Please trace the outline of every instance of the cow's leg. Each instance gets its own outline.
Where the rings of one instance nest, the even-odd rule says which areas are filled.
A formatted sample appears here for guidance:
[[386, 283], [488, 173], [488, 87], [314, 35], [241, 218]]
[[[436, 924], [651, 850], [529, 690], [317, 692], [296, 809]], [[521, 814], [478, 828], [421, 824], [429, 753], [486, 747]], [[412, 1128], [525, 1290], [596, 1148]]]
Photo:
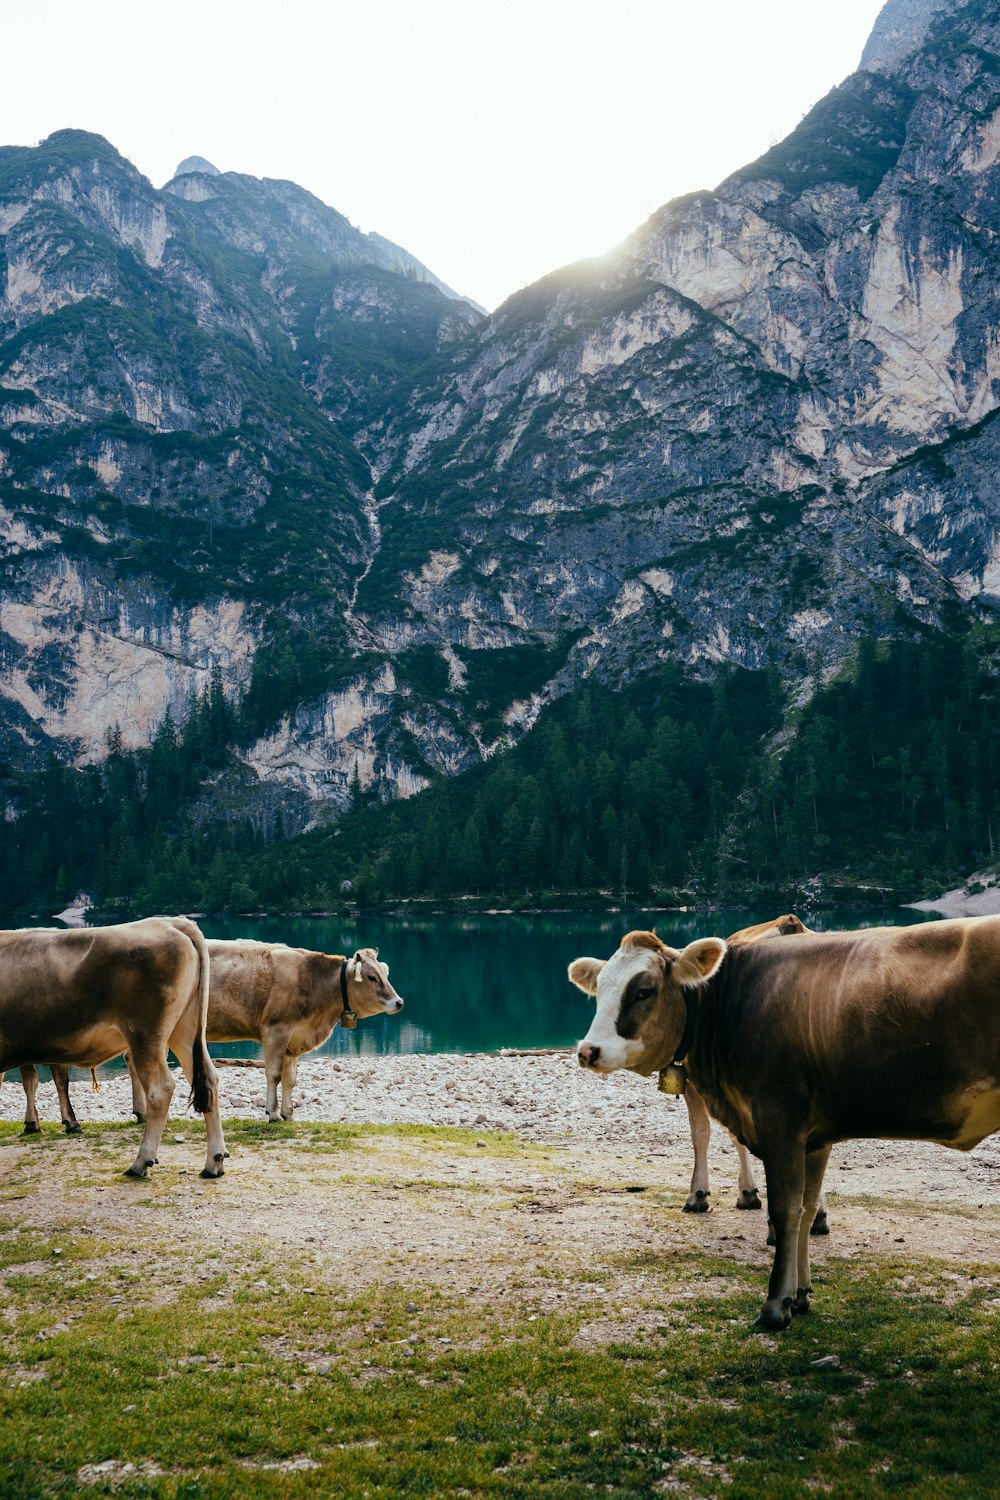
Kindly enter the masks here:
[[298, 1058], [286, 1053], [281, 1079], [281, 1114], [283, 1119], [292, 1120], [294, 1112], [293, 1091], [296, 1082]]
[[165, 1045], [161, 1048], [134, 1045], [131, 1049], [131, 1059], [144, 1091], [147, 1103], [147, 1112], [144, 1131], [136, 1159], [125, 1175], [145, 1179], [149, 1168], [155, 1163], [174, 1088], [174, 1080], [167, 1065]]
[[82, 1133], [82, 1129], [75, 1115], [69, 1093], [69, 1066], [64, 1064], [51, 1064], [50, 1070], [60, 1104], [61, 1118], [66, 1134]]
[[[824, 1236], [829, 1234], [828, 1209], [825, 1193], [821, 1191], [815, 1215], [810, 1228], [810, 1234], [814, 1236]], [[767, 1244], [771, 1246], [775, 1245], [775, 1237], [773, 1224], [769, 1216], [768, 1226]]]
[[[205, 1046], [204, 1053], [204, 1063], [206, 1076], [212, 1099], [212, 1106], [204, 1111], [207, 1142], [206, 1163], [200, 1175], [204, 1178], [216, 1179], [224, 1175], [224, 1162], [227, 1156], [221, 1122], [218, 1074]], [[189, 1083], [194, 1087], [194, 1044], [176, 1033], [170, 1037], [170, 1045]]]
[[751, 1157], [747, 1148], [730, 1135], [737, 1152], [739, 1163], [739, 1192], [737, 1207], [743, 1210], [760, 1210], [762, 1206], [754, 1176]]
[[137, 1122], [144, 1123], [146, 1119], [146, 1096], [132, 1061], [131, 1055], [127, 1050], [123, 1055], [130, 1075], [132, 1098], [131, 1110]]
[[776, 1243], [774, 1261], [770, 1275], [767, 1298], [754, 1325], [765, 1330], [783, 1330], [789, 1323], [798, 1285], [798, 1249], [806, 1180], [806, 1155], [803, 1142], [792, 1137], [772, 1147], [762, 1147], [770, 1216], [774, 1227]]
[[792, 1311], [797, 1314], [809, 1312], [809, 1296], [812, 1290], [810, 1277], [809, 1240], [819, 1199], [821, 1194], [823, 1178], [832, 1148], [828, 1146], [820, 1150], [807, 1153], [802, 1215], [799, 1228], [797, 1266], [797, 1286]]
[[276, 1123], [281, 1117], [278, 1105], [278, 1091], [285, 1067], [289, 1033], [284, 1029], [265, 1027], [263, 1031], [263, 1045], [266, 1082], [266, 1099], [265, 1108], [269, 1122]]
[[[819, 1195], [818, 1203], [809, 1233], [814, 1236], [824, 1236], [829, 1234], [828, 1209], [825, 1193], [821, 1191]], [[769, 1216], [768, 1226], [767, 1244], [771, 1246], [775, 1245], [775, 1238], [773, 1224]]]
[[37, 1111], [37, 1104], [36, 1100], [39, 1077], [37, 1069], [34, 1065], [22, 1065], [20, 1069], [21, 1079], [25, 1094], [25, 1114], [23, 1135], [39, 1133], [41, 1128]]
[[711, 1122], [707, 1108], [701, 1096], [689, 1080], [683, 1095], [687, 1105], [689, 1126], [694, 1153], [694, 1165], [689, 1194], [682, 1211], [688, 1213], [710, 1211], [708, 1157], [711, 1132]]

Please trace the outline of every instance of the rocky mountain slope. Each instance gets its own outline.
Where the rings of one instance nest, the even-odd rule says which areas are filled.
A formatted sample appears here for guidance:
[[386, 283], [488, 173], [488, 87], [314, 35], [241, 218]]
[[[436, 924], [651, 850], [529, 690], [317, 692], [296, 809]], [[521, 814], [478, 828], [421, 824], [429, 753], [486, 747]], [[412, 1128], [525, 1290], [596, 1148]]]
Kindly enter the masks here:
[[478, 321], [480, 315], [395, 246], [362, 233], [296, 185], [204, 170], [184, 173], [158, 192], [100, 137], [64, 130], [35, 148], [0, 151], [0, 666], [4, 707], [0, 752], [17, 764], [53, 749], [62, 757], [87, 761], [103, 754], [106, 733], [118, 724], [126, 745], [145, 744], [168, 709], [178, 721], [216, 664], [232, 694], [265, 684], [274, 687], [282, 652], [294, 662], [271, 705], [273, 715], [333, 675], [352, 649], [344, 617], [373, 549], [368, 467], [349, 440], [352, 428], [396, 386], [402, 373]]
[[996, 454], [999, 432], [1000, 6], [985, 0], [889, 0], [855, 74], [821, 100], [789, 138], [717, 187], [666, 204], [614, 254], [553, 273], [484, 319], [395, 246], [358, 230], [299, 188], [194, 166], [157, 192], [100, 138], [64, 131], [35, 149], [0, 152], [0, 507], [0, 689], [5, 701], [2, 753], [18, 762], [54, 747], [63, 758], [96, 759], [113, 724], [140, 744], [219, 665], [229, 694], [250, 696], [249, 726], [219, 798], [265, 786], [301, 816], [347, 801], [351, 776], [386, 795], [418, 788], [433, 768], [456, 772], [531, 725], [541, 705], [592, 674], [617, 684], [670, 657], [697, 674], [775, 661], [798, 697], [829, 676], [864, 636], [890, 637], [975, 619], [1000, 599]]
[[[828, 671], [864, 632], [883, 635], [993, 601], [1000, 595], [993, 454], [998, 393], [997, 288], [1000, 14], [994, 4], [907, 6], [911, 54], [900, 42], [899, 6], [886, 7], [885, 45], [873, 37], [869, 65], [823, 99], [786, 141], [718, 187], [666, 205], [616, 255], [559, 272], [508, 302], [432, 371], [420, 371], [406, 402], [365, 433], [377, 470], [385, 546], [360, 591], [359, 610], [384, 648], [431, 640], [454, 652], [546, 641], [561, 658], [544, 694], [594, 671], [612, 681], [659, 657], [758, 665], [776, 657], [791, 676]], [[531, 705], [507, 707], [511, 723], [530, 717]]]

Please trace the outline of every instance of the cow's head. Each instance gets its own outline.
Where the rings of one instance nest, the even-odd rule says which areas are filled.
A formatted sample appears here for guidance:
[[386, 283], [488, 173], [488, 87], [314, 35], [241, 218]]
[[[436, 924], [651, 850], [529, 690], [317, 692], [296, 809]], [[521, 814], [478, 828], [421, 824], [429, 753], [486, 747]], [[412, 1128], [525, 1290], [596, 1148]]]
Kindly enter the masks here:
[[811, 930], [805, 927], [800, 918], [791, 912], [780, 917], [742, 929], [727, 938], [727, 946], [746, 946], [781, 936], [812, 935]]
[[623, 1068], [649, 1074], [670, 1064], [683, 1035], [687, 1015], [683, 987], [705, 984], [717, 970], [727, 950], [723, 939], [711, 937], [696, 940], [680, 951], [668, 947], [653, 932], [635, 931], [628, 934], [608, 961], [578, 957], [568, 968], [569, 979], [582, 990], [597, 997], [594, 1021], [577, 1050], [579, 1064], [605, 1073]]
[[390, 982], [388, 965], [379, 960], [377, 948], [361, 948], [347, 962], [347, 974], [351, 1007], [357, 1016], [362, 1018], [381, 1013], [394, 1014], [403, 1008], [404, 1002]]

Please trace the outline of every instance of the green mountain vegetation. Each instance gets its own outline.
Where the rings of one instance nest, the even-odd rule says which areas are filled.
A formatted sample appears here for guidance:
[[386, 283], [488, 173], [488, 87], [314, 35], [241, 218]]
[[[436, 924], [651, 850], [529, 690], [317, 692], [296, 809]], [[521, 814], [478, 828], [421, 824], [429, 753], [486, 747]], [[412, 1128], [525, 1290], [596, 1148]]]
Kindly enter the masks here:
[[409, 801], [368, 806], [356, 784], [353, 809], [337, 826], [293, 838], [245, 819], [197, 824], [190, 809], [203, 781], [224, 768], [259, 710], [251, 694], [235, 707], [226, 701], [218, 673], [181, 730], [167, 720], [148, 751], [128, 755], [112, 735], [105, 763], [78, 772], [53, 763], [35, 774], [3, 768], [2, 790], [21, 815], [0, 825], [0, 908], [10, 920], [53, 911], [79, 890], [90, 892], [104, 911], [303, 909], [476, 897], [483, 903], [530, 904], [568, 897], [581, 903], [640, 899], [666, 902], [754, 900], [797, 892], [821, 871], [844, 899], [857, 900], [861, 883], [909, 900], [995, 860], [1000, 826], [1000, 626], [982, 626], [961, 638], [938, 635], [878, 647], [863, 642], [855, 664], [798, 713], [790, 741], [778, 745], [783, 689], [773, 672], [728, 671], [709, 684], [690, 681], [670, 664], [617, 693], [592, 682], [549, 707], [520, 745], [456, 778], [441, 778]]

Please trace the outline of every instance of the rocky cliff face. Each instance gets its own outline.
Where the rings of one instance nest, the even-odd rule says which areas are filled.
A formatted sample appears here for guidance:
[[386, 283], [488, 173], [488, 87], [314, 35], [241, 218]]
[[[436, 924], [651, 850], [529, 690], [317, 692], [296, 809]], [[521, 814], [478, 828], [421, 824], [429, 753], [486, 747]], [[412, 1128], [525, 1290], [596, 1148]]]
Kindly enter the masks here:
[[1000, 395], [997, 237], [1000, 232], [1000, 12], [985, 0], [889, 0], [856, 73], [822, 100], [788, 139], [717, 187], [665, 205], [613, 255], [554, 273], [484, 319], [389, 242], [364, 234], [303, 190], [191, 164], [159, 193], [99, 139], [65, 131], [36, 150], [0, 153], [0, 494], [5, 552], [0, 562], [0, 688], [8, 703], [2, 753], [18, 760], [54, 746], [65, 757], [96, 757], [113, 723], [135, 744], [218, 663], [231, 693], [259, 681], [281, 651], [296, 667], [240, 752], [245, 782], [275, 789], [302, 814], [345, 801], [355, 765], [363, 786], [406, 794], [435, 768], [455, 772], [528, 729], [542, 704], [592, 674], [617, 684], [670, 656], [697, 673], [774, 661], [799, 696], [843, 662], [861, 635], [892, 636], [974, 617], [1000, 601], [1000, 514], [994, 481]]
[[346, 219], [294, 185], [220, 174], [196, 160], [160, 193], [100, 138], [69, 130], [33, 149], [0, 151], [0, 692], [4, 701], [0, 754], [20, 765], [50, 750], [79, 762], [101, 757], [108, 731], [119, 725], [125, 745], [144, 745], [167, 711], [183, 720], [191, 696], [219, 665], [231, 696], [248, 687], [256, 662], [283, 646], [312, 660], [311, 676], [289, 685], [288, 697], [335, 675], [351, 650], [344, 617], [372, 549], [368, 466], [350, 443], [349, 428], [399, 380], [399, 373], [462, 334], [480, 315], [441, 287], [413, 258], [359, 233]]
[[514, 298], [470, 334], [444, 367], [419, 376], [406, 403], [364, 434], [378, 472], [383, 533], [392, 539], [361, 587], [358, 611], [383, 647], [438, 641], [441, 651], [564, 642], [563, 661], [540, 692], [551, 695], [589, 671], [616, 681], [669, 654], [690, 663], [779, 661], [791, 677], [828, 672], [863, 633], [892, 634], [919, 620], [933, 626], [959, 607], [998, 600], [997, 509], [990, 480], [998, 390], [997, 276], [1000, 20], [995, 5], [889, 4], [867, 52], [871, 65], [822, 100], [789, 139], [718, 187], [666, 205], [613, 256], [561, 272]]

